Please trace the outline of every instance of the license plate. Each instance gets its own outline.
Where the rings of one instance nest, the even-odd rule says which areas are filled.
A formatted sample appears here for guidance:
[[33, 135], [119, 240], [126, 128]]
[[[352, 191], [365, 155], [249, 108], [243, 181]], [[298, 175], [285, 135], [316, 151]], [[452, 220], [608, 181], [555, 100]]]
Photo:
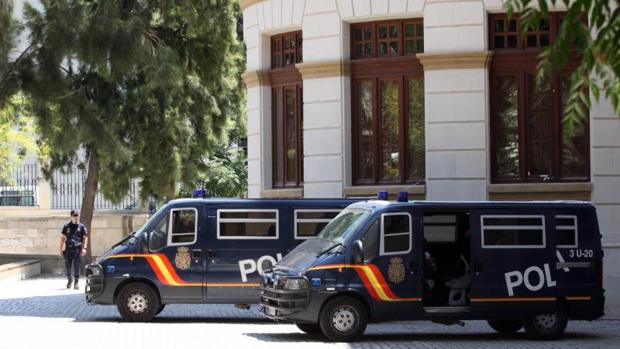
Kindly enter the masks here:
[[270, 316], [276, 316], [276, 309], [275, 309], [271, 307], [266, 307], [266, 314]]

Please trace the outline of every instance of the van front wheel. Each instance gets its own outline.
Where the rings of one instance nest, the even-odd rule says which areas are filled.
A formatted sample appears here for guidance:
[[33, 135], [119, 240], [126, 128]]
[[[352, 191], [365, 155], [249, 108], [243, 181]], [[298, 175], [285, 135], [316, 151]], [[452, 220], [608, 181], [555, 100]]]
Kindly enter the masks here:
[[136, 282], [124, 286], [120, 291], [117, 297], [116, 302], [118, 310], [124, 320], [132, 322], [146, 322], [152, 320], [157, 314], [160, 308], [160, 301], [156, 292], [149, 286], [143, 283]]
[[555, 339], [562, 335], [566, 328], [568, 320], [568, 315], [565, 308], [561, 305], [558, 305], [557, 311], [550, 313], [537, 314], [526, 320], [524, 323], [525, 330], [528, 336], [533, 339], [544, 340], [550, 340]]
[[519, 320], [488, 320], [488, 324], [492, 329], [501, 334], [512, 334], [518, 332], [523, 326], [523, 322]]
[[337, 297], [327, 302], [323, 308], [320, 315], [319, 322], [320, 327], [323, 333], [329, 340], [339, 342], [348, 342], [353, 341], [362, 336], [366, 328], [368, 321], [367, 309], [361, 302], [356, 299], [349, 297]]

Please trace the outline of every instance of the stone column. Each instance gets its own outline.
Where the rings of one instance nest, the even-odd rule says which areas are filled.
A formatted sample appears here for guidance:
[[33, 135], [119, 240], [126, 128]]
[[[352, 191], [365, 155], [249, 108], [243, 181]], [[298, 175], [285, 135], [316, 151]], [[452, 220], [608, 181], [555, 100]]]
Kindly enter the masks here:
[[342, 197], [345, 180], [345, 166], [350, 160], [346, 158], [347, 149], [350, 145], [349, 105], [350, 83], [349, 43], [348, 26], [343, 25], [335, 1], [306, 1], [302, 30], [303, 39], [304, 63], [297, 65], [303, 77], [303, 141], [304, 163], [304, 197]]
[[425, 53], [418, 55], [424, 67], [425, 74], [426, 183], [428, 200], [483, 200], [487, 198], [489, 113], [488, 92], [488, 66], [491, 55], [487, 50], [486, 21], [487, 15], [483, 1], [477, 0], [460, 0], [456, 1], [436, 0], [427, 0], [424, 10], [424, 29]]

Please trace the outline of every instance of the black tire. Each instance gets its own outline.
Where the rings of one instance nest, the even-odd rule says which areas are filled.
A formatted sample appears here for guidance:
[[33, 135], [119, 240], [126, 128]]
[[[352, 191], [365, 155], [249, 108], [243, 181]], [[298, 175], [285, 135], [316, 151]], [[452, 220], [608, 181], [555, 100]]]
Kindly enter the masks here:
[[160, 299], [155, 291], [149, 286], [143, 283], [136, 282], [124, 286], [120, 291], [117, 297], [116, 302], [118, 310], [124, 320], [131, 322], [147, 322], [153, 319], [156, 315], [161, 305]]
[[566, 328], [568, 320], [568, 315], [564, 306], [560, 305], [559, 304], [555, 312], [538, 314], [527, 319], [524, 323], [525, 331], [529, 338], [539, 340], [551, 340], [556, 339], [563, 334]]
[[499, 333], [504, 335], [513, 334], [519, 331], [523, 326], [523, 321], [517, 320], [488, 320], [487, 322], [492, 329]]
[[319, 318], [319, 323], [322, 333], [330, 340], [336, 342], [349, 342], [359, 339], [363, 334], [366, 328], [368, 321], [368, 313], [366, 307], [361, 302], [354, 298], [348, 297], [337, 297], [327, 302], [321, 311]]
[[165, 304], [161, 304], [155, 315], [156, 316], [160, 314], [164, 309], [165, 308]]
[[320, 334], [322, 333], [321, 328], [319, 324], [314, 324], [296, 323], [295, 325], [302, 331], [308, 334], [315, 335]]

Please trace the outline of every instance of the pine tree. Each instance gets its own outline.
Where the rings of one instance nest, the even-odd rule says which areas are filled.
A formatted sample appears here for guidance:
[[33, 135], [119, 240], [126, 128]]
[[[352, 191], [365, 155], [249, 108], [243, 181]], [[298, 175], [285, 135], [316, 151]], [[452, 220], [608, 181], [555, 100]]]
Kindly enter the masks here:
[[192, 182], [200, 163], [217, 143], [225, 140], [229, 128], [244, 115], [241, 110], [243, 95], [240, 83], [240, 74], [244, 69], [242, 47], [237, 37], [237, 18], [239, 9], [236, 1], [214, 0], [141, 1], [133, 0], [112, 1], [100, 0], [44, 1], [40, 10], [26, 4], [24, 26], [31, 38], [27, 51], [5, 79], [12, 82], [29, 97], [42, 142], [49, 150], [49, 160], [44, 166], [44, 172], [49, 178], [54, 170], [68, 168], [83, 160], [88, 171], [81, 210], [82, 222], [90, 229], [97, 187], [110, 201], [119, 201], [128, 191], [131, 178], [140, 178], [141, 198], [144, 202], [150, 197], [163, 201], [174, 196], [177, 182]]

